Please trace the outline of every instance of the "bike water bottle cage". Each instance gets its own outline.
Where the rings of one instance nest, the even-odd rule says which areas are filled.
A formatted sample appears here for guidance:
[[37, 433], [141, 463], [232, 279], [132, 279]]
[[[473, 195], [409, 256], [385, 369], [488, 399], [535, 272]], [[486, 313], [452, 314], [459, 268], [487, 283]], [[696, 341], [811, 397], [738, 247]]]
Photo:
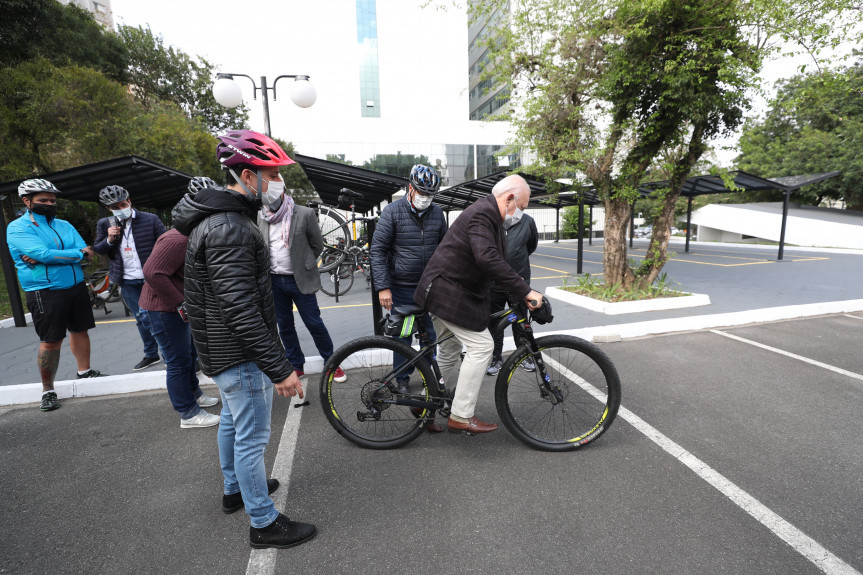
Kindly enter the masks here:
[[553, 315], [551, 306], [549, 301], [544, 295], [542, 298], [542, 306], [535, 310], [531, 310], [530, 314], [532, 321], [541, 324], [551, 323], [553, 320]]

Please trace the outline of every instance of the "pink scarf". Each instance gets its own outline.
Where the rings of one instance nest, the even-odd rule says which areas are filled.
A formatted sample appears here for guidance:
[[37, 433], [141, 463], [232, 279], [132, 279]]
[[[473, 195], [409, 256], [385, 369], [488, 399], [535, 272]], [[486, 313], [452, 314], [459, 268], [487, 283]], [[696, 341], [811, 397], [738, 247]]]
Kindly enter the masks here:
[[270, 225], [274, 225], [280, 222], [282, 223], [281, 237], [286, 248], [289, 249], [290, 222], [294, 211], [294, 199], [290, 196], [284, 194], [283, 199], [280, 205], [275, 211], [271, 211], [267, 206], [262, 206], [263, 219]]

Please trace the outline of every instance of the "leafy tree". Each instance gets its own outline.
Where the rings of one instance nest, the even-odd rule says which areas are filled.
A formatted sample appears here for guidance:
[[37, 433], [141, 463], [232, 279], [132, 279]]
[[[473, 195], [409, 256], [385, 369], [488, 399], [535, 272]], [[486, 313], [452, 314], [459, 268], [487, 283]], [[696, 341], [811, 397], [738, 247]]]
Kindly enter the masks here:
[[216, 140], [195, 121], [187, 117], [176, 105], [156, 101], [148, 109], [130, 95], [124, 86], [91, 69], [77, 66], [55, 66], [45, 59], [41, 58], [12, 67], [0, 68], [0, 162], [0, 180], [5, 181], [47, 173], [131, 154], [140, 155], [189, 173], [218, 177], [219, 169], [214, 152]]
[[214, 66], [202, 56], [193, 57], [172, 46], [166, 46], [162, 37], [154, 35], [149, 27], [119, 26], [119, 34], [129, 53], [129, 82], [134, 94], [148, 107], [155, 102], [174, 102], [191, 118], [198, 118], [211, 133], [218, 133], [248, 125], [248, 109], [244, 104], [234, 109], [225, 108], [217, 103], [212, 94], [212, 85], [215, 74]]
[[11, 66], [40, 57], [46, 58], [56, 65], [74, 64], [98, 70], [115, 80], [125, 81], [128, 53], [124, 45], [115, 33], [104, 30], [92, 17], [90, 13], [72, 4], [64, 5], [54, 0], [0, 0], [0, 13], [4, 14], [0, 21], [0, 67]]
[[338, 163], [345, 165], [353, 165], [351, 161], [345, 159], [345, 154], [326, 154], [325, 160]]
[[[563, 209], [563, 219], [560, 231], [562, 238], [571, 239], [578, 239], [578, 216], [579, 210], [578, 206], [568, 206]], [[586, 204], [583, 209], [582, 226], [583, 233], [581, 237], [588, 237], [591, 222], [589, 208]]]
[[420, 164], [431, 165], [427, 156], [423, 155], [403, 154], [399, 152], [396, 154], [379, 154], [374, 156], [369, 160], [363, 163], [362, 167], [374, 171], [407, 178], [410, 174], [411, 168], [416, 164]]
[[[473, 17], [484, 17], [496, 10], [509, 11], [510, 22], [486, 41], [490, 64], [483, 73], [496, 84], [512, 85], [512, 119], [517, 132], [516, 142], [534, 150], [538, 161], [526, 169], [551, 180], [577, 173], [594, 185], [605, 202], [606, 234], [603, 262], [606, 282], [630, 289], [654, 282], [664, 265], [675, 205], [685, 180], [707, 149], [710, 139], [737, 129], [749, 104], [748, 93], [759, 83], [756, 76], [766, 55], [777, 48], [772, 39], [805, 41], [813, 53], [826, 44], [841, 40], [846, 32], [843, 18], [860, 20], [860, 14], [845, 0], [725, 0], [718, 2], [690, 2], [683, 0], [523, 0], [515, 4], [504, 0], [470, 3]], [[671, 186], [660, 194], [662, 205], [646, 257], [636, 270], [629, 267], [626, 252], [626, 230], [633, 200], [649, 166], [661, 155], [672, 151]]]
[[[310, 201], [321, 201], [312, 184], [299, 164], [295, 163], [281, 168], [280, 172], [286, 184], [286, 189], [289, 190], [296, 203], [300, 205], [305, 205]], [[296, 153], [296, 149], [292, 143], [278, 138], [273, 139], [279, 144], [289, 157], [293, 158]]]
[[[777, 93], [764, 117], [747, 123], [740, 141], [741, 154], [737, 159], [738, 168], [767, 178], [841, 171], [841, 176], [797, 190], [791, 195], [794, 201], [816, 205], [827, 199], [844, 199], [848, 209], [863, 210], [863, 191], [859, 184], [863, 176], [863, 61], [853, 66], [796, 76], [781, 83]], [[763, 193], [752, 194], [752, 201], [781, 200], [781, 192], [771, 194]]]

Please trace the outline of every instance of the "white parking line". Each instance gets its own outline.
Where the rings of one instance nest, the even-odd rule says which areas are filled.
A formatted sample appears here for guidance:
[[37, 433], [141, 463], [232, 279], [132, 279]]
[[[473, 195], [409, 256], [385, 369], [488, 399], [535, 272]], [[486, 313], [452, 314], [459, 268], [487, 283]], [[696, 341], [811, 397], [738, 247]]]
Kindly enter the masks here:
[[780, 349], [776, 348], [735, 335], [717, 330], [709, 330], [713, 333], [770, 351], [808, 363], [855, 379], [863, 381], [863, 375], [821, 362]]
[[[629, 410], [621, 406], [618, 415], [700, 477], [727, 497], [739, 507], [762, 524], [828, 575], [861, 575], [859, 572], [739, 487]], [[602, 402], [606, 402], [606, 394], [568, 369], [544, 354], [543, 358], [545, 362]]]
[[[279, 446], [273, 465], [272, 477], [279, 479], [280, 486], [273, 499], [276, 508], [283, 511], [286, 504], [289, 490], [292, 467], [301, 417], [305, 408], [294, 409], [295, 405], [302, 402], [298, 397], [294, 397], [288, 412], [279, 442]], [[246, 572], [247, 575], [272, 575], [275, 571], [277, 549], [252, 549]]]

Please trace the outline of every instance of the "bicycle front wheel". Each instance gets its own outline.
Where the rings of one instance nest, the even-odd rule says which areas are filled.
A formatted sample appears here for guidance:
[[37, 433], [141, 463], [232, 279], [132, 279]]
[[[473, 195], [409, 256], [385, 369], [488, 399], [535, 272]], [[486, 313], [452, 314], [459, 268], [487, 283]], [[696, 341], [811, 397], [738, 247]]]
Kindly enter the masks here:
[[[505, 426], [517, 439], [534, 448], [549, 451], [571, 451], [593, 442], [609, 428], [617, 413], [621, 399], [620, 380], [615, 367], [607, 355], [594, 344], [572, 336], [552, 335], [535, 339], [546, 373], [547, 385], [543, 384], [539, 366], [526, 345], [521, 346], [507, 358], [498, 376], [495, 392], [496, 407]], [[534, 371], [527, 371], [533, 361]]]
[[[321, 291], [327, 295], [334, 297], [343, 295], [349, 291], [354, 282], [354, 274], [352, 270], [352, 266], [344, 263], [328, 271], [321, 272]], [[335, 282], [338, 278], [338, 284]]]
[[348, 227], [343, 216], [333, 209], [322, 205], [318, 211], [318, 224], [320, 228], [324, 247], [322, 252], [318, 259], [318, 267], [321, 272], [330, 270], [342, 263], [351, 244], [351, 238]]
[[[367, 336], [349, 342], [334, 352], [325, 365], [320, 387], [320, 400], [327, 419], [337, 432], [357, 445], [373, 449], [388, 449], [405, 445], [421, 434], [430, 412], [426, 409], [394, 404], [395, 399], [404, 397], [395, 392], [397, 375], [409, 371], [404, 368], [395, 374], [393, 368], [393, 355], [398, 354], [410, 361], [419, 353], [401, 341], [383, 336]], [[430, 396], [429, 390], [434, 380], [432, 369], [424, 358], [420, 358], [413, 373], [409, 375], [410, 398], [424, 400]], [[348, 378], [344, 383], [334, 382], [333, 375], [338, 366], [342, 368]]]

